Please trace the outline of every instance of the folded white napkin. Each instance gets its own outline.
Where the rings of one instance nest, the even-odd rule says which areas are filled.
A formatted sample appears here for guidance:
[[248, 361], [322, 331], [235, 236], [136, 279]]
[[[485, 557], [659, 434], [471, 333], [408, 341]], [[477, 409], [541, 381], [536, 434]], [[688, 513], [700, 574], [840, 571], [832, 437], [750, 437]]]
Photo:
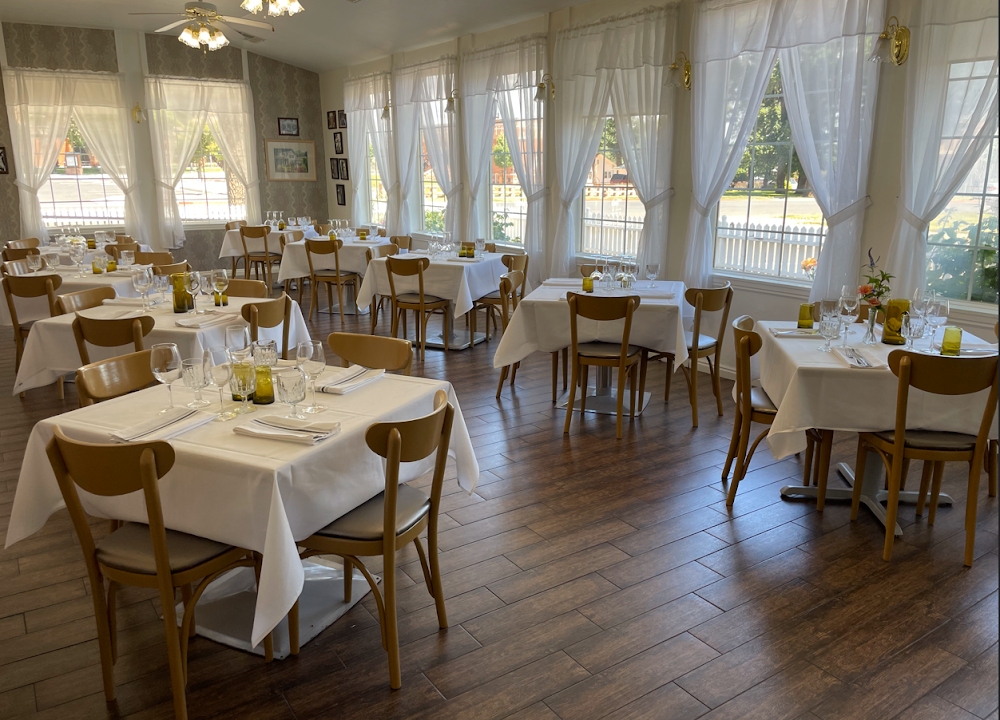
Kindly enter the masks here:
[[107, 307], [102, 305], [97, 307], [89, 308], [76, 312], [77, 315], [90, 319], [98, 319], [102, 320], [113, 319], [134, 318], [143, 316], [141, 310], [126, 308]]
[[820, 335], [818, 329], [800, 328], [790, 329], [784, 330], [780, 329], [770, 328], [769, 330], [774, 337], [785, 338], [797, 337], [800, 338], [816, 338], [823, 339]]
[[116, 305], [134, 307], [141, 307], [143, 303], [141, 298], [119, 297], [104, 299], [103, 302], [104, 305]]
[[850, 351], [854, 354], [854, 359], [850, 358], [844, 351], [842, 347], [833, 346], [833, 354], [836, 356], [851, 368], [860, 369], [879, 369], [887, 367], [886, 363], [878, 359], [869, 353], [862, 351], [856, 347], [852, 347]]
[[306, 239], [315, 239], [320, 237], [319, 233], [312, 227], [307, 228], [303, 229], [304, 237]]
[[468, 263], [477, 263], [481, 261], [481, 258], [454, 257], [450, 257], [446, 259], [451, 262]]
[[367, 369], [357, 365], [351, 365], [350, 367], [343, 369], [334, 377], [319, 387], [322, 392], [330, 394], [343, 395], [364, 386], [381, 378], [386, 372], [382, 369]]
[[675, 292], [652, 288], [639, 287], [633, 286], [632, 290], [638, 290], [640, 297], [654, 299], [673, 299], [675, 296]]
[[208, 312], [203, 315], [196, 315], [176, 320], [176, 325], [182, 327], [199, 329], [233, 321], [235, 317], [233, 313], [212, 312]]
[[313, 445], [317, 442], [328, 438], [340, 431], [340, 423], [336, 421], [310, 420], [303, 420], [275, 415], [270, 415], [256, 418], [244, 424], [238, 425], [233, 428], [234, 433], [259, 438], [271, 439], [307, 445]]
[[178, 407], [167, 411], [150, 420], [128, 428], [110, 433], [111, 438], [119, 442], [144, 442], [156, 440], [164, 440], [175, 437], [214, 420], [215, 414], [183, 407]]
[[563, 287], [582, 287], [582, 278], [550, 278], [542, 282], [544, 286]]

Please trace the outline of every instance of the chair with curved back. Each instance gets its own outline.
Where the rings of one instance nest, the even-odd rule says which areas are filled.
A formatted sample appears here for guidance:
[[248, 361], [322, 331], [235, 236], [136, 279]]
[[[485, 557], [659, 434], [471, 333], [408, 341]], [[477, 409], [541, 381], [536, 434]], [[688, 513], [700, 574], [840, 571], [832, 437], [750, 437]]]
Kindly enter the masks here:
[[379, 237], [386, 237], [387, 233], [385, 229], [386, 228], [378, 228], [375, 234]]
[[[235, 221], [226, 222], [225, 229], [227, 231], [236, 230], [247, 225], [247, 220], [237, 220]], [[238, 261], [244, 256], [234, 255], [231, 258], [231, 275], [235, 277], [238, 266]]]
[[[589, 366], [618, 368], [617, 414], [616, 435], [619, 440], [622, 436], [623, 408], [626, 378], [630, 380], [631, 393], [630, 416], [634, 419], [636, 403], [636, 369], [639, 369], [639, 397], [643, 398], [647, 360], [647, 350], [629, 343], [633, 313], [640, 303], [639, 296], [615, 297], [591, 296], [570, 292], [567, 297], [571, 319], [571, 341], [570, 358], [572, 370], [564, 433], [568, 433], [574, 408], [575, 392], [579, 378], [581, 391], [581, 418], [585, 410]], [[598, 321], [625, 320], [621, 344], [606, 342], [578, 343], [577, 317]]]
[[[396, 553], [411, 543], [415, 544], [428, 591], [434, 599], [439, 628], [446, 629], [448, 625], [439, 561], [437, 540], [440, 503], [454, 414], [454, 410], [443, 390], [435, 394], [434, 411], [428, 415], [409, 421], [376, 423], [368, 428], [365, 437], [368, 449], [385, 459], [385, 490], [297, 544], [305, 548], [302, 558], [318, 555], [339, 555], [344, 559], [345, 601], [350, 601], [354, 566], [358, 567], [372, 589], [382, 630], [383, 646], [387, 651], [391, 689], [399, 689], [401, 681], [396, 602]], [[422, 460], [434, 455], [435, 462], [429, 496], [407, 484], [399, 482], [400, 463]], [[362, 561], [359, 557], [382, 557], [382, 591]], [[298, 653], [298, 602], [289, 614], [292, 654]], [[419, 537], [426, 528], [428, 547], [426, 555]]]
[[[163, 619], [175, 719], [186, 720], [187, 645], [193, 627], [195, 605], [210, 582], [233, 569], [257, 564], [248, 550], [165, 528], [158, 482], [174, 466], [175, 454], [169, 443], [161, 441], [114, 444], [96, 444], [69, 439], [57, 425], [46, 451], [84, 556], [97, 625], [98, 644], [105, 698], [109, 703], [115, 700], [114, 666], [118, 655], [117, 641], [116, 600], [118, 585], [158, 590]], [[76, 488], [96, 496], [117, 497], [142, 491], [148, 524], [130, 522], [98, 540], [94, 538]], [[179, 628], [175, 611], [176, 588], [181, 588], [185, 606]], [[270, 634], [265, 641], [265, 649], [273, 648]]]
[[151, 265], [156, 266], [169, 265], [174, 263], [174, 258], [172, 253], [168, 251], [162, 252], [149, 252], [137, 251], [134, 257], [136, 264], [143, 265]]
[[5, 247], [9, 249], [19, 249], [38, 248], [40, 244], [39, 238], [25, 238], [27, 239], [14, 240], [8, 241]]
[[[424, 293], [424, 273], [430, 265], [430, 260], [426, 257], [417, 258], [397, 257], [391, 255], [386, 257], [386, 269], [390, 288], [392, 313], [392, 337], [396, 337], [400, 319], [402, 319], [404, 338], [406, 333], [406, 311], [413, 311], [416, 315], [416, 340], [420, 347], [420, 359], [425, 359], [426, 341], [426, 329], [430, 316], [439, 311], [443, 316], [445, 350], [449, 350], [450, 320], [448, 314], [449, 302], [445, 299]], [[396, 293], [394, 276], [407, 277], [418, 276], [418, 293]]]
[[[4, 261], [2, 265], [2, 275], [7, 276], [29, 276], [37, 274], [29, 265], [25, 259], [17, 260]], [[41, 269], [47, 269], [47, 263], [43, 256], [42, 261]]]
[[157, 384], [150, 367], [150, 358], [151, 350], [144, 350], [91, 363], [78, 368], [76, 372], [76, 385], [79, 397], [79, 405], [83, 407], [125, 395]]
[[408, 235], [403, 236], [390, 236], [390, 243], [394, 245], [399, 249], [412, 250], [412, 237]]
[[[501, 276], [499, 284], [499, 305], [502, 322], [502, 330], [506, 330], [519, 301], [517, 292], [517, 288], [523, 283], [523, 273], [516, 271], [511, 271]], [[511, 366], [504, 366], [501, 370], [501, 374], [497, 387], [496, 398], [499, 399], [505, 379], [510, 371], [510, 385], [513, 387], [517, 369], [519, 368], [519, 362]], [[487, 318], [487, 332], [489, 327], [489, 323]]]
[[[308, 317], [310, 320], [317, 305], [319, 288], [321, 284], [326, 286], [328, 301], [328, 310], [332, 312], [332, 287], [336, 286], [341, 324], [344, 325], [344, 289], [346, 285], [350, 285], [356, 303], [359, 277], [357, 273], [341, 271], [340, 267], [339, 252], [343, 245], [343, 241], [337, 238], [326, 240], [305, 240], [306, 252], [310, 273], [311, 299]], [[332, 254], [334, 258], [334, 269], [317, 269], [314, 265], [314, 256], [328, 256]]]
[[151, 332], [155, 324], [154, 317], [147, 315], [131, 318], [98, 319], [85, 317], [77, 314], [73, 321], [72, 326], [81, 360], [81, 365], [91, 364], [87, 343], [100, 347], [116, 348], [131, 343], [136, 353], [143, 350], [143, 338]]
[[107, 286], [101, 286], [59, 295], [56, 301], [57, 314], [69, 314], [82, 310], [102, 306], [105, 299], [112, 299], [117, 296], [115, 288]]
[[579, 266], [579, 271], [582, 277], [587, 277], [591, 276], [596, 269], [596, 264], [583, 264]]
[[[14, 297], [35, 298], [46, 297], [48, 301], [50, 316], [58, 316], [57, 302], [55, 292], [62, 284], [62, 277], [58, 275], [31, 275], [5, 274], [1, 280], [8, 307], [14, 334], [16, 355], [15, 360], [15, 372], [19, 369], [24, 350], [24, 343], [34, 322], [22, 322], [19, 319]], [[59, 399], [63, 397], [62, 381], [58, 381]]]
[[[530, 257], [526, 254], [506, 254], [501, 257], [502, 264], [507, 268], [508, 272], [520, 272], [521, 279], [520, 284], [516, 289], [518, 293], [518, 303], [523, 299], [527, 283], [527, 271]], [[491, 319], [495, 330], [497, 326], [496, 317], [500, 310], [501, 298], [501, 290], [496, 290], [476, 300], [473, 312], [477, 311], [482, 308], [486, 310], [486, 335], [488, 340]]]
[[[250, 271], [253, 267], [257, 279], [260, 279], [260, 270], [264, 269], [269, 296], [273, 287], [272, 274], [272, 264], [281, 262], [281, 254], [270, 251], [268, 244], [268, 238], [271, 228], [267, 226], [244, 226], [239, 229], [244, 252], [245, 266], [245, 279], [250, 279]], [[263, 244], [263, 251], [257, 250], [252, 252], [248, 249], [247, 240], [261, 240]]]
[[[933, 526], [946, 462], [967, 462], [969, 466], [965, 527], [966, 536], [964, 564], [971, 567], [973, 563], [980, 472], [988, 443], [988, 435], [997, 406], [998, 392], [998, 357], [951, 357], [895, 350], [888, 357], [889, 369], [898, 377], [895, 425], [893, 430], [859, 433], [855, 478], [863, 478], [869, 449], [879, 454], [887, 473], [888, 483], [883, 560], [890, 561], [893, 549], [899, 496], [905, 466], [910, 459], [933, 463], [933, 480], [930, 484], [930, 506], [927, 523]], [[977, 435], [949, 432], [907, 429], [906, 420], [911, 388], [936, 396], [934, 401], [947, 402], [947, 398], [990, 390]], [[853, 490], [851, 520], [858, 519], [862, 482], [856, 482]], [[917, 515], [921, 515], [928, 490], [929, 478], [925, 471], [918, 495]], [[923, 395], [917, 402], [927, 403]]]
[[114, 242], [118, 244], [135, 244], [135, 242], [131, 236], [122, 234], [115, 234]]
[[320, 235], [328, 235], [332, 229], [332, 225], [328, 224], [314, 224], [313, 228], [316, 233]]
[[407, 376], [411, 375], [413, 356], [412, 345], [409, 340], [353, 333], [335, 332], [328, 335], [328, 344], [333, 352], [342, 359], [342, 367], [349, 367], [352, 363], [367, 368], [398, 372]]
[[30, 255], [39, 255], [41, 251], [36, 247], [32, 247], [14, 248], [9, 245], [2, 250], [2, 257], [4, 261], [18, 261], [25, 260]]
[[134, 257], [136, 253], [140, 252], [140, 246], [136, 243], [119, 242], [106, 244], [105, 246], [105, 252], [114, 258], [116, 262], [120, 260], [122, 252], [131, 251]]
[[154, 265], [153, 270], [155, 275], [169, 275], [177, 273], [190, 272], [192, 269], [190, 265], [187, 261], [180, 261], [182, 262], [164, 265]]
[[[399, 254], [399, 248], [394, 244], [391, 243], [375, 246], [366, 250], [366, 272], [373, 259], [385, 257]], [[383, 304], [387, 299], [391, 301], [391, 296], [382, 295], [375, 293], [373, 296], [370, 307], [370, 334], [374, 335], [379, 313], [383, 309]]]
[[230, 279], [227, 291], [227, 296], [234, 297], [267, 298], [267, 293], [266, 284], [262, 281], [256, 280], [234, 279]]
[[292, 299], [283, 293], [279, 298], [258, 303], [249, 303], [241, 307], [241, 317], [250, 324], [251, 341], [259, 341], [259, 328], [271, 328], [282, 325], [281, 359], [288, 359], [288, 349], [292, 303]]

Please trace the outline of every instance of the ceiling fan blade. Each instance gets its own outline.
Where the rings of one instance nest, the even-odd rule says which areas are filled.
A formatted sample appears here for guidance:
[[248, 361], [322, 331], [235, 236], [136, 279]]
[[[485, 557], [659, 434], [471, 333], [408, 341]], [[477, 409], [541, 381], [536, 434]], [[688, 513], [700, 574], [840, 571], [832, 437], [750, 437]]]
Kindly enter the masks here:
[[[230, 41], [235, 40], [242, 39], [242, 35], [243, 34], [231, 27], [221, 20], [221, 18], [217, 16], [212, 23], [216, 28], [223, 32]], [[241, 36], [239, 39], [237, 34]]]
[[265, 22], [229, 16], [216, 16], [215, 20], [221, 20], [228, 23], [237, 24], [241, 24], [260, 28], [274, 32], [274, 27], [271, 25]]
[[128, 13], [128, 15], [133, 16], [178, 16], [184, 13], [171, 12], [173, 13]]
[[155, 33], [165, 32], [182, 25], [192, 22], [192, 18], [186, 18], [181, 20], [180, 20], [162, 27], [156, 30]]

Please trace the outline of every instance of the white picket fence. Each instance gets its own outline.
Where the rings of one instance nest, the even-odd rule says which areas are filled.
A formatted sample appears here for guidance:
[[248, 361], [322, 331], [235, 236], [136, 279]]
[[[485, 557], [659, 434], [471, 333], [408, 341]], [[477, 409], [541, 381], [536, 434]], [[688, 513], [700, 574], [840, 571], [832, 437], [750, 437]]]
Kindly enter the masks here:
[[580, 251], [585, 255], [617, 255], [636, 256], [643, 224], [643, 217], [618, 213], [605, 213], [602, 217], [587, 211], [584, 217]]
[[809, 279], [809, 275], [801, 269], [801, 262], [808, 258], [818, 258], [823, 241], [822, 228], [816, 225], [794, 226], [784, 225], [784, 237], [782, 241], [782, 225], [748, 224], [727, 222], [726, 216], [722, 216], [717, 227], [715, 253], [715, 267], [719, 269], [790, 278]]

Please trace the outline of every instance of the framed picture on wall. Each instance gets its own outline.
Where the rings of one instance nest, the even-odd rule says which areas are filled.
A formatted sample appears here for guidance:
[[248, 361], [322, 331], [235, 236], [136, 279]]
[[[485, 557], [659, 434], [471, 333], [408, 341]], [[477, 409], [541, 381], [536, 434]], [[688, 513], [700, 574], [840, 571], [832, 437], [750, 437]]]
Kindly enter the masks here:
[[315, 154], [315, 147], [313, 141], [291, 140], [268, 140], [264, 141], [266, 146], [267, 177], [268, 181], [316, 181], [317, 177]]
[[299, 136], [299, 123], [298, 118], [278, 118], [278, 134], [281, 136]]
[[345, 110], [338, 110], [339, 128], [347, 128], [347, 116]]
[[6, 155], [6, 147], [0, 147], [0, 174], [9, 174], [9, 167]]
[[349, 180], [348, 160], [345, 158], [338, 159], [339, 165], [339, 169], [340, 179], [347, 181]]
[[337, 204], [340, 206], [346, 206], [346, 186], [342, 184], [336, 184]]
[[334, 149], [336, 155], [341, 155], [344, 153], [343, 144], [343, 132], [335, 132], [333, 138], [334, 136]]
[[336, 111], [327, 111], [327, 119], [328, 129], [335, 129], [337, 126], [337, 115]]
[[337, 158], [330, 158], [331, 179], [335, 180], [340, 179], [339, 170], [339, 164]]

